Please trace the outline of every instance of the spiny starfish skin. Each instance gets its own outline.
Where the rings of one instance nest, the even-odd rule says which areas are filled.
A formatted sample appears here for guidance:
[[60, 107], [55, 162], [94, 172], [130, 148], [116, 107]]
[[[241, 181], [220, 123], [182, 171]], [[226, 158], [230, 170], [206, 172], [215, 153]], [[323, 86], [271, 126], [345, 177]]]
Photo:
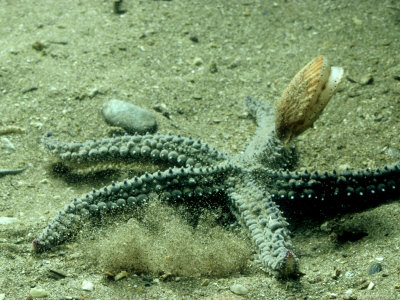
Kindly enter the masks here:
[[297, 159], [293, 148], [284, 147], [274, 135], [274, 113], [270, 106], [248, 97], [246, 103], [251, 113], [256, 119], [258, 126], [252, 140], [242, 153], [237, 155], [229, 155], [211, 148], [207, 144], [178, 136], [155, 134], [116, 137], [82, 143], [59, 143], [50, 138], [45, 138], [44, 142], [48, 149], [65, 162], [80, 163], [92, 163], [106, 161], [139, 161], [146, 160], [167, 165], [169, 169], [115, 183], [77, 198], [51, 220], [46, 229], [33, 242], [35, 250], [39, 252], [48, 250], [72, 237], [87, 218], [126, 210], [130, 207], [138, 207], [149, 199], [150, 194], [157, 193], [166, 201], [173, 202], [179, 200], [199, 199], [213, 195], [226, 195], [226, 204], [242, 226], [247, 229], [258, 251], [258, 260], [263, 270], [278, 277], [296, 276], [298, 272], [298, 264], [290, 237], [289, 225], [285, 217], [297, 219], [336, 215], [361, 210], [378, 205], [399, 196], [400, 178], [399, 164], [372, 171], [317, 173], [300, 173], [291, 171]]

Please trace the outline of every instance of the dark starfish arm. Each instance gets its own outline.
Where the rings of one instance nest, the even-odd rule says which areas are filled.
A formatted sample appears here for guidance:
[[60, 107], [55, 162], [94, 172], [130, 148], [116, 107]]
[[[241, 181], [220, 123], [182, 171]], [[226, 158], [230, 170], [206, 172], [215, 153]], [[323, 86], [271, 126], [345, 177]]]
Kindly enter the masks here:
[[400, 197], [400, 161], [393, 166], [377, 169], [373, 171], [367, 169], [354, 172], [327, 172], [320, 174], [316, 172], [312, 173], [305, 172], [301, 173], [295, 172], [271, 172], [268, 180], [270, 185], [274, 181], [274, 187], [270, 186], [274, 201], [285, 211], [287, 217], [298, 219], [318, 219], [335, 215], [356, 212], [371, 208]]
[[266, 193], [262, 192], [246, 175], [234, 178], [230, 178], [231, 181], [235, 182], [234, 187], [229, 189], [229, 196], [232, 202], [231, 209], [245, 229], [247, 228], [252, 239], [258, 249], [258, 260], [265, 271], [277, 277], [282, 277], [295, 276], [297, 273], [297, 260], [293, 252], [293, 248], [289, 234], [288, 224], [277, 206]]
[[51, 137], [44, 137], [43, 142], [48, 149], [66, 163], [82, 164], [87, 163], [127, 161], [141, 161], [145, 160], [167, 164], [169, 166], [187, 166], [208, 165], [226, 159], [226, 154], [209, 147], [207, 143], [179, 136], [157, 134], [153, 135], [135, 135], [137, 134], [88, 141], [81, 143], [74, 142], [70, 143], [60, 142]]
[[88, 218], [104, 216], [111, 214], [118, 211], [133, 209], [141, 206], [146, 203], [153, 193], [160, 194], [165, 201], [177, 201], [181, 198], [204, 197], [223, 191], [225, 187], [225, 178], [236, 171], [235, 167], [228, 165], [205, 168], [177, 168], [169, 169], [163, 172], [159, 171], [152, 174], [147, 173], [139, 177], [112, 184], [103, 188], [81, 196], [68, 205], [55, 217], [51, 219], [46, 229], [33, 242], [35, 250], [39, 252], [51, 249], [55, 245], [63, 243], [75, 234]]

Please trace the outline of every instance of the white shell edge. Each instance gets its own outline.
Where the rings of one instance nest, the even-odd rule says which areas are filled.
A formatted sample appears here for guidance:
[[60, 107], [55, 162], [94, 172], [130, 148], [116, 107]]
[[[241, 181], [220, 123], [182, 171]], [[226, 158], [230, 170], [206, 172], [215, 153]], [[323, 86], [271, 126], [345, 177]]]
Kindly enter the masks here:
[[339, 67], [333, 66], [330, 71], [330, 75], [324, 89], [322, 91], [320, 97], [319, 97], [321, 102], [327, 101], [332, 97], [336, 90], [343, 76], [344, 71], [343, 68]]

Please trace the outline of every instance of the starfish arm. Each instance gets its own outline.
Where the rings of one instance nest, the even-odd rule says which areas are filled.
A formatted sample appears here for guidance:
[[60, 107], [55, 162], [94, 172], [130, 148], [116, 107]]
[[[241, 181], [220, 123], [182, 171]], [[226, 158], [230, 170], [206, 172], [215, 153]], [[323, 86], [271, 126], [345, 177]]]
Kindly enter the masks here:
[[39, 236], [33, 242], [33, 246], [37, 252], [45, 251], [50, 249], [54, 246], [64, 242], [74, 235], [88, 218], [104, 216], [120, 211], [138, 208], [146, 203], [153, 193], [161, 194], [164, 200], [172, 202], [176, 201], [181, 198], [189, 198], [195, 196], [208, 196], [220, 192], [224, 190], [225, 177], [233, 172], [237, 169], [229, 164], [223, 166], [201, 168], [172, 168], [165, 171], [159, 171], [152, 174], [146, 173], [139, 177], [112, 184], [101, 189], [93, 191], [78, 198], [61, 210], [57, 216], [50, 220], [48, 225]]
[[270, 104], [262, 102], [250, 96], [246, 96], [246, 105], [250, 113], [255, 119], [259, 128], [265, 131], [265, 133], [270, 135], [274, 131], [275, 123], [274, 124], [275, 116], [274, 109]]
[[316, 172], [310, 173], [306, 171], [302, 173], [294, 172], [274, 172], [275, 189], [271, 189], [273, 198], [280, 207], [287, 212], [287, 217], [296, 218], [308, 218], [317, 219], [342, 214], [360, 211], [370, 208], [375, 207], [388, 201], [398, 199], [400, 195], [400, 161], [393, 166], [377, 169], [373, 171], [367, 169], [354, 172], [327, 172], [320, 174]]
[[292, 168], [296, 161], [296, 157], [294, 147], [287, 147], [283, 145], [279, 139], [277, 139], [274, 131], [275, 125], [275, 116], [273, 107], [270, 104], [261, 102], [249, 96], [246, 99], [246, 104], [251, 114], [256, 120], [258, 127], [251, 141], [245, 150], [244, 159], [251, 160], [254, 158], [263, 165], [267, 165], [271, 168], [278, 169], [280, 168], [285, 169]]
[[274, 135], [274, 110], [270, 104], [261, 102], [249, 96], [246, 99], [246, 104], [248, 108], [250, 113], [255, 119], [258, 126], [254, 135], [251, 141], [245, 150], [245, 155], [251, 157], [257, 156], [263, 153], [268, 144], [268, 142]]
[[70, 163], [92, 163], [108, 161], [112, 162], [129, 160], [138, 161], [146, 160], [163, 163], [172, 166], [197, 166], [198, 164], [207, 165], [226, 159], [226, 154], [218, 151], [214, 148], [210, 148], [207, 143], [204, 143], [199, 140], [196, 141], [191, 138], [186, 138], [179, 136], [157, 134], [153, 135], [139, 135], [135, 134], [109, 138], [104, 138], [100, 140], [92, 140], [81, 143], [74, 142], [70, 143], [65, 143], [59, 142], [51, 137], [44, 137], [43, 142], [47, 149], [60, 158], [63, 162]]
[[245, 176], [239, 179], [230, 179], [237, 182], [229, 194], [232, 204], [232, 211], [245, 228], [248, 228], [251, 237], [258, 249], [258, 256], [260, 264], [264, 270], [278, 277], [296, 276], [297, 272], [297, 259], [293, 252], [293, 248], [289, 234], [288, 224], [277, 206], [268, 195], [264, 193], [250, 180]]

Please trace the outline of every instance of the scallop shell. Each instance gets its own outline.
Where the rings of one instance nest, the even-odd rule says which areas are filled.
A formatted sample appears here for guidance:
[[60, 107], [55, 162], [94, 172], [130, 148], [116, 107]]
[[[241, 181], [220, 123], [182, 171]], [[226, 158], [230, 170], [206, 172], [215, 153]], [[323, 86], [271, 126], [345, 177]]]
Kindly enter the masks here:
[[276, 107], [275, 129], [278, 138], [287, 143], [293, 138], [312, 126], [314, 122], [319, 116], [336, 90], [343, 74], [343, 69], [339, 67], [330, 67], [327, 59], [323, 56], [319, 56], [310, 62], [301, 70], [295, 76], [284, 91], [279, 102]]

